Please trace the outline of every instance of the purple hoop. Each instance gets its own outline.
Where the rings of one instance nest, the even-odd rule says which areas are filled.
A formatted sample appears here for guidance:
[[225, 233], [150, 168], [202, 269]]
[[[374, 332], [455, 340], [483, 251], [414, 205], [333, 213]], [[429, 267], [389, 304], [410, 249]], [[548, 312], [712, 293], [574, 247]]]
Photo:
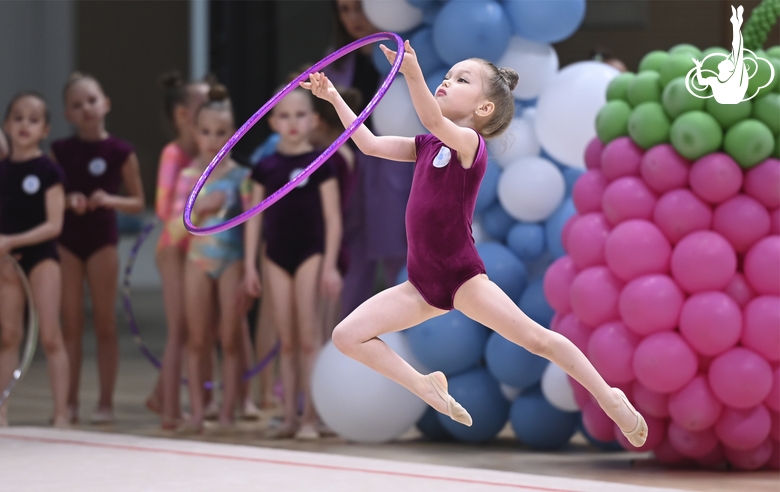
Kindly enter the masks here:
[[[310, 175], [348, 139], [368, 117], [385, 94], [400, 69], [404, 54], [402, 38], [397, 34], [389, 32], [380, 32], [355, 41], [347, 45], [324, 58], [300, 75], [274, 96], [244, 123], [217, 154], [197, 181], [185, 205], [183, 217], [185, 228], [194, 235], [206, 235], [221, 232], [231, 228], [262, 212], [284, 196]], [[395, 41], [398, 47], [396, 59], [388, 75], [376, 94], [352, 124], [318, 157], [302, 172], [281, 188], [266, 198], [254, 207], [223, 223], [205, 227], [195, 227], [191, 221], [192, 208], [199, 193], [213, 170], [242, 137], [269, 111], [285, 96], [299, 86], [300, 82], [308, 79], [309, 74], [316, 72], [329, 65], [334, 61], [355, 50], [380, 40]]]

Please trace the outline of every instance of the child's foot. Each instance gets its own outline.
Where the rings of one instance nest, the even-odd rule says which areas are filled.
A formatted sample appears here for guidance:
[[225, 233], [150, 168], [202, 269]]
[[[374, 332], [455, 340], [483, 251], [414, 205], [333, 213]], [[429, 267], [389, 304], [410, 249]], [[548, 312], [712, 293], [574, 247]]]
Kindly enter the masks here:
[[153, 394], [146, 399], [145, 403], [145, 407], [152, 412], [159, 415], [162, 413], [160, 402]]
[[295, 436], [297, 427], [293, 422], [288, 421], [284, 421], [276, 428], [271, 430], [267, 435], [268, 438], [273, 439], [289, 439]]
[[78, 406], [73, 404], [67, 406], [67, 419], [69, 423], [74, 425], [79, 423]]
[[260, 410], [251, 399], [247, 399], [244, 403], [241, 409], [240, 414], [240, 418], [243, 420], [257, 420], [261, 417], [261, 412]]
[[96, 425], [109, 424], [115, 422], [113, 410], [110, 408], [97, 408], [92, 414], [90, 418], [90, 424]]
[[317, 440], [321, 437], [318, 429], [315, 423], [304, 423], [296, 433], [294, 438], [297, 440]]
[[438, 371], [425, 376], [429, 387], [425, 389], [423, 400], [439, 412], [449, 416], [452, 419], [464, 425], [468, 426], [472, 426], [472, 418], [464, 408], [448, 394], [448, 384], [445, 375]]
[[203, 421], [193, 420], [187, 420], [180, 424], [176, 429], [176, 434], [187, 435], [199, 435], [204, 433], [204, 426]]
[[53, 427], [59, 429], [67, 429], [71, 428], [70, 418], [66, 416], [54, 416], [51, 421]]
[[648, 427], [644, 418], [633, 406], [629, 401], [623, 391], [617, 388], [612, 388], [617, 397], [617, 419], [613, 419], [617, 423], [623, 434], [634, 447], [641, 447], [646, 441], [648, 433]]

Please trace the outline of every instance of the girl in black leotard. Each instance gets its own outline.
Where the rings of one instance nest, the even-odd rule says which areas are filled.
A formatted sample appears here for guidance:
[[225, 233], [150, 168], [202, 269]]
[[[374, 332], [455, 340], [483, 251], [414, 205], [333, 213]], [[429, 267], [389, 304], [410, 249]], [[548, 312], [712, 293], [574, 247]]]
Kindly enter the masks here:
[[[67, 427], [68, 360], [59, 319], [61, 275], [55, 240], [61, 232], [64, 209], [63, 175], [57, 166], [40, 150], [40, 143], [49, 133], [49, 119], [46, 104], [38, 94], [25, 93], [15, 97], [8, 107], [2, 128], [11, 137], [12, 149], [7, 159], [0, 160], [0, 389], [6, 386], [18, 364], [19, 346], [22, 340], [25, 295], [21, 280], [13, 266], [11, 255], [19, 262], [28, 277], [35, 306], [39, 317], [40, 341], [46, 354], [54, 401], [53, 424], [57, 427]], [[0, 427], [7, 426], [8, 399], [0, 409]]]

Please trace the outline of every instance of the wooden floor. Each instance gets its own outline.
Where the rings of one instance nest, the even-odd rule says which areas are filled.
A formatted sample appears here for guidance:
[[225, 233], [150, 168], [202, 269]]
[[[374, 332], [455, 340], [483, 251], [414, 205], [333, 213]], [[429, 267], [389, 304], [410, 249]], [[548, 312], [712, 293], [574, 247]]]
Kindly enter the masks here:
[[[274, 449], [315, 453], [313, 460], [333, 460], [347, 468], [358, 466], [348, 460], [368, 458], [380, 461], [375, 466], [387, 468], [393, 462], [407, 474], [427, 474], [501, 481], [489, 472], [511, 472], [501, 479], [524, 481], [527, 475], [538, 475], [538, 488], [525, 490], [574, 490], [632, 491], [629, 485], [691, 491], [780, 492], [780, 474], [776, 472], [734, 472], [722, 470], [693, 470], [669, 468], [655, 462], [650, 455], [624, 452], [605, 453], [588, 446], [582, 438], [576, 438], [563, 450], [556, 452], [537, 452], [520, 445], [507, 428], [496, 441], [483, 445], [427, 442], [413, 430], [393, 442], [381, 445], [350, 444], [336, 437], [308, 443], [291, 440], [268, 440], [261, 437], [259, 423], [242, 422], [233, 434], [208, 428], [203, 436], [186, 438], [160, 430], [157, 418], [143, 407], [143, 402], [155, 381], [156, 372], [136, 348], [125, 325], [121, 323], [121, 362], [115, 402], [117, 423], [103, 426], [80, 425], [62, 436], [63, 441], [95, 441], [103, 444], [90, 446], [46, 441], [57, 438], [52, 429], [34, 429], [29, 427], [46, 427], [51, 411], [50, 392], [44, 359], [39, 352], [30, 371], [14, 392], [10, 413], [11, 429], [0, 434], [0, 490], [56, 490], [52, 488], [8, 488], [11, 483], [24, 485], [29, 477], [44, 470], [42, 457], [70, 455], [76, 449], [82, 458], [91, 456], [91, 462], [96, 465], [103, 459], [115, 459], [124, 465], [110, 465], [116, 476], [103, 483], [103, 488], [92, 488], [85, 475], [73, 475], [73, 488], [60, 490], [180, 490], [173, 487], [155, 487], [119, 488], [121, 484], [127, 485], [131, 475], [144, 473], [148, 462], [120, 448], [127, 445], [128, 434], [137, 437], [137, 447], [154, 446], [172, 450], [191, 449], [210, 443], [232, 444], [229, 448], [204, 448], [203, 454], [257, 455], [264, 459], [277, 459], [263, 453]], [[163, 340], [162, 309], [159, 292], [143, 291], [134, 295], [137, 318], [149, 345], [159, 351]], [[81, 419], [86, 422], [97, 399], [97, 380], [92, 331], [86, 332], [81, 398]], [[393, 488], [358, 487], [354, 490], [424, 490], [403, 481]], [[607, 482], [615, 487], [576, 488], [578, 481]], [[484, 488], [451, 488], [442, 484], [429, 484], [429, 490], [492, 490]], [[296, 488], [290, 485], [255, 490], [331, 490], [324, 488]], [[218, 477], [222, 464], [204, 469]], [[300, 472], [289, 469], [281, 472], [291, 480]], [[16, 466], [11, 463], [36, 463], [34, 469]], [[429, 465], [433, 467], [424, 472], [413, 467]], [[191, 469], [192, 463], [176, 462], [185, 469]], [[109, 453], [106, 443], [118, 446]], [[208, 490], [245, 490], [212, 487]], [[109, 434], [95, 438], [95, 432]], [[198, 487], [185, 490], [206, 490]]]

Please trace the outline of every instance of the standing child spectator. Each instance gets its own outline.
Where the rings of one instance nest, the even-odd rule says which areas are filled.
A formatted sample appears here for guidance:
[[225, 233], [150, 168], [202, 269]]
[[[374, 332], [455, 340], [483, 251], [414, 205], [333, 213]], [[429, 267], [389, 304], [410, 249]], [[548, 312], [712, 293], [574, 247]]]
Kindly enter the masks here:
[[[76, 127], [76, 136], [52, 143], [52, 153], [66, 175], [66, 209], [59, 249], [63, 268], [62, 311], [64, 335], [70, 363], [70, 386], [68, 394], [69, 416], [72, 422], [78, 422], [78, 396], [82, 354], [82, 338], [85, 321], [83, 292], [86, 280], [92, 303], [93, 323], [97, 340], [97, 357], [100, 388], [98, 405], [90, 420], [93, 424], [113, 422], [113, 396], [119, 361], [119, 351], [116, 327], [115, 304], [119, 266], [117, 251], [118, 236], [116, 210], [130, 214], [140, 213], [145, 205], [138, 160], [131, 145], [107, 132], [105, 120], [111, 108], [110, 100], [94, 77], [76, 72], [70, 77], [64, 88], [65, 118]], [[121, 184], [127, 189], [127, 197], [119, 194]]]
[[[57, 427], [68, 427], [67, 397], [68, 391], [68, 360], [59, 319], [60, 311], [61, 270], [55, 241], [62, 229], [64, 205], [63, 173], [42, 151], [39, 144], [49, 133], [49, 115], [45, 101], [39, 94], [23, 93], [13, 98], [6, 111], [3, 129], [9, 135], [12, 145], [9, 157], [0, 161], [0, 388], [6, 387], [19, 363], [19, 348], [23, 335], [24, 312], [26, 301], [23, 285], [10, 258], [15, 258], [28, 278], [39, 318], [40, 340], [46, 354], [54, 404], [53, 425]], [[8, 399], [0, 407], [0, 428], [8, 425]]]
[[[342, 228], [337, 179], [331, 162], [326, 162], [286, 196], [262, 214], [247, 221], [245, 237], [245, 280], [247, 292], [255, 296], [260, 294], [261, 288], [255, 260], [261, 240], [261, 224], [266, 247], [262, 263], [264, 293], [269, 296], [280, 343], [280, 369], [284, 391], [284, 420], [276, 430], [276, 437], [296, 437], [302, 439], [315, 439], [319, 437], [317, 417], [311, 399], [311, 378], [313, 366], [322, 340], [317, 305], [322, 291], [333, 295], [341, 290], [341, 277], [336, 267], [342, 234]], [[311, 143], [311, 134], [318, 120], [313, 108], [311, 94], [296, 88], [280, 101], [270, 114], [270, 126], [281, 136], [275, 153], [259, 162], [253, 170], [252, 206], [257, 204], [303, 171], [319, 154]], [[297, 420], [298, 388], [306, 395], [300, 429]]]
[[9, 152], [9, 148], [7, 140], [2, 130], [0, 130], [0, 160], [4, 159], [8, 156]]

